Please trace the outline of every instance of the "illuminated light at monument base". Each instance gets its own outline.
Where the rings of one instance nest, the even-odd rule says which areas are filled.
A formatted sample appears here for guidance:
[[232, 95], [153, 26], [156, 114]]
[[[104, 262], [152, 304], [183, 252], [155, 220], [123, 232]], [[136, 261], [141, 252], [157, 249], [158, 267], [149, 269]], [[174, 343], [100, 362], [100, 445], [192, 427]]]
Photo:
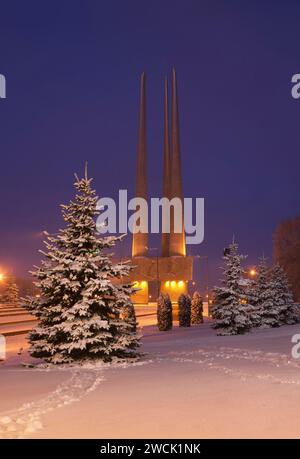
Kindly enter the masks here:
[[[168, 293], [172, 302], [177, 302], [179, 296], [183, 293], [187, 293], [188, 291], [187, 285], [187, 281], [179, 280], [173, 280], [169, 281], [160, 281], [160, 293]], [[137, 289], [136, 293], [132, 296], [132, 300], [138, 304], [147, 304], [149, 300], [149, 282], [144, 280], [142, 281], [133, 281], [134, 287]], [[156, 294], [154, 299], [154, 296], [152, 301], [156, 301]]]
[[183, 293], [187, 293], [187, 282], [182, 280], [172, 280], [170, 281], [166, 281], [161, 284], [161, 292], [164, 293], [168, 293], [172, 302], [177, 302], [179, 296]]

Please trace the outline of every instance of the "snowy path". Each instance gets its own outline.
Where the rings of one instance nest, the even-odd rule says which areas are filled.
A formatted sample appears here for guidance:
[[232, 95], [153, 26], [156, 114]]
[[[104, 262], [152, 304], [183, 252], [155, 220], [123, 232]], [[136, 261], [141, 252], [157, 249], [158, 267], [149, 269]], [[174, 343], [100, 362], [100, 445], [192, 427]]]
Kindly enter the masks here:
[[26, 435], [34, 433], [42, 428], [42, 416], [49, 412], [78, 401], [90, 391], [95, 389], [98, 384], [102, 380], [102, 376], [99, 371], [81, 370], [76, 371], [71, 371], [71, 376], [66, 381], [62, 383], [52, 392], [45, 397], [32, 402], [24, 403], [20, 408], [3, 413], [0, 419], [0, 437], [5, 438], [22, 438]]
[[[17, 370], [35, 378], [38, 373], [47, 377], [40, 379], [40, 386], [32, 384], [32, 395], [26, 394], [28, 402], [17, 408], [11, 393], [11, 409], [0, 410], [2, 437], [67, 438], [85, 437], [90, 438], [142, 438], [169, 437], [173, 438], [256, 437], [300, 437], [300, 360], [291, 358], [291, 336], [300, 332], [300, 326], [288, 326], [270, 330], [259, 331], [243, 336], [217, 337], [207, 323], [190, 329], [174, 328], [172, 332], [160, 333], [153, 327], [144, 327], [143, 350], [149, 354], [139, 364], [76, 370]], [[4, 372], [8, 379], [8, 371], [13, 376], [17, 368], [13, 355], [5, 365], [0, 367], [0, 382]], [[46, 392], [43, 388], [48, 375], [54, 378], [53, 384]], [[55, 378], [59, 382], [55, 388]], [[22, 385], [20, 380], [19, 391]]]

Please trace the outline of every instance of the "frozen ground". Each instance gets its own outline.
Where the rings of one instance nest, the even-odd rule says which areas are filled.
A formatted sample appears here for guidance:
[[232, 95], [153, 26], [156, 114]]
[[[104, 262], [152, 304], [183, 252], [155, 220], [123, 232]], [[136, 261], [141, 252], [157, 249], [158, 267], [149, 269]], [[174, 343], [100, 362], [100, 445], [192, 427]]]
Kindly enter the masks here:
[[[277, 437], [300, 438], [300, 361], [291, 357], [291, 336], [300, 332], [300, 325], [282, 327], [277, 329], [257, 330], [246, 336], [218, 337], [207, 323], [187, 329], [174, 328], [171, 332], [158, 332], [153, 325], [143, 326], [143, 351], [148, 354], [136, 365], [123, 365], [101, 366], [97, 368], [36, 370], [23, 368], [19, 362], [30, 361], [26, 351], [26, 341], [24, 336], [8, 337], [8, 360], [0, 365], [0, 437], [5, 438], [11, 437], [40, 438], [195, 438]], [[21, 347], [25, 348], [21, 355], [16, 354]]]

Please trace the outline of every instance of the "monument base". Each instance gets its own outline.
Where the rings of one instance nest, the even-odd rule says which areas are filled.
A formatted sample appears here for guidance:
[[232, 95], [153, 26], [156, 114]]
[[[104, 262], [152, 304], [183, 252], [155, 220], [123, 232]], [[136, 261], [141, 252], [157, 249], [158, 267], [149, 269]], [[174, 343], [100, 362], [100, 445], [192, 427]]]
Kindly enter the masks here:
[[[193, 276], [193, 257], [189, 256], [174, 256], [170, 257], [155, 257], [151, 258], [145, 257], [135, 257], [131, 260], [134, 268], [130, 275], [130, 279], [139, 290], [133, 297], [134, 303], [148, 303], [149, 299], [156, 302], [159, 292], [170, 294], [171, 302], [177, 302], [178, 298], [182, 293], [186, 294], [188, 291], [188, 281], [192, 280]], [[149, 283], [156, 283], [155, 293], [151, 293], [151, 299], [149, 296]]]

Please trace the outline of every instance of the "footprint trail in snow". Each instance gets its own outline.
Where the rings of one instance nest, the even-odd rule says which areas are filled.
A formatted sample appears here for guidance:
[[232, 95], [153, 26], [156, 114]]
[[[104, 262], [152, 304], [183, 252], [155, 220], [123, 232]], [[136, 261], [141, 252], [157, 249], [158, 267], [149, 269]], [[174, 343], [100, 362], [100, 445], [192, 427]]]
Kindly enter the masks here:
[[100, 382], [104, 380], [103, 371], [98, 369], [92, 370], [77, 369], [71, 371], [71, 377], [66, 381], [59, 385], [56, 389], [43, 399], [24, 404], [18, 409], [10, 411], [0, 415], [0, 438], [22, 438], [43, 428], [41, 417], [45, 414], [56, 409], [69, 405], [80, 400], [90, 392], [94, 390]]
[[[4, 413], [0, 413], [0, 438], [23, 438], [36, 432], [43, 428], [42, 417], [49, 412], [64, 407], [73, 403], [78, 402], [91, 392], [95, 390], [100, 383], [104, 380], [104, 372], [111, 369], [125, 369], [137, 366], [141, 366], [154, 362], [150, 359], [146, 361], [132, 362], [121, 362], [96, 366], [92, 364], [88, 364], [83, 367], [60, 370], [71, 372], [70, 378], [66, 381], [62, 383], [52, 392], [42, 399], [23, 404], [19, 409], [12, 410]], [[40, 369], [33, 369], [32, 371], [44, 371]]]
[[261, 380], [268, 380], [282, 384], [293, 384], [300, 385], [300, 363], [285, 354], [235, 348], [230, 348], [222, 347], [218, 349], [210, 351], [200, 349], [188, 352], [170, 352], [168, 355], [172, 360], [181, 363], [193, 363], [206, 366], [210, 369], [214, 370], [218, 370], [230, 375], [238, 377], [243, 380], [249, 379], [254, 377]]

